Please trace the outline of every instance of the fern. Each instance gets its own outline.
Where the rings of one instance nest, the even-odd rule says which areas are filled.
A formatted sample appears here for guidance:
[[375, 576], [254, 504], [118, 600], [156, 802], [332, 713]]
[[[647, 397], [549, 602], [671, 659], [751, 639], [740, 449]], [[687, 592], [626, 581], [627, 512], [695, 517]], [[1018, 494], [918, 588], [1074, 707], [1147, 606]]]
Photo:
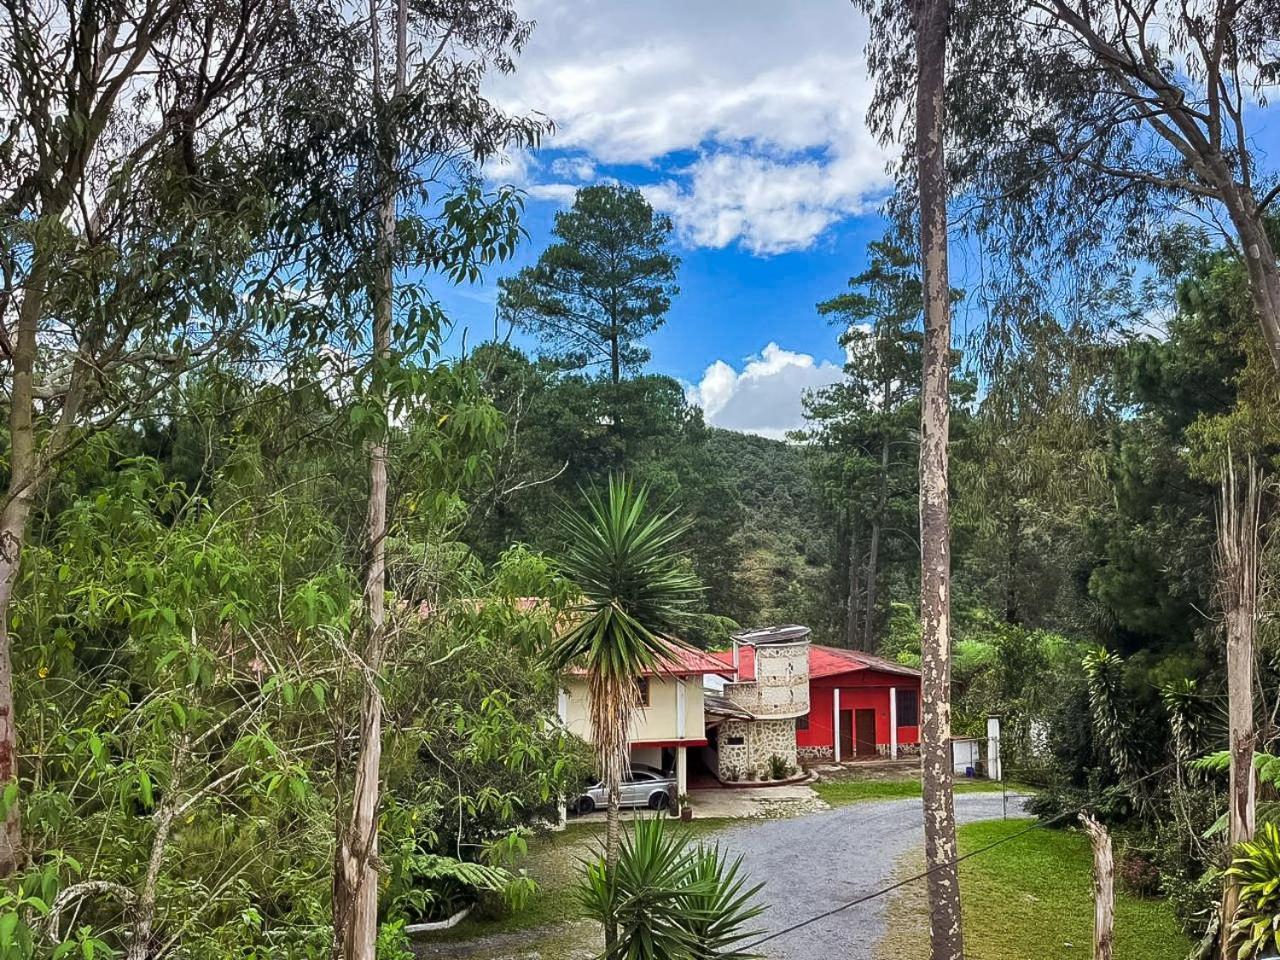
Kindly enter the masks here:
[[415, 853], [409, 856], [404, 866], [411, 885], [391, 899], [392, 909], [408, 915], [425, 917], [432, 913], [450, 913], [482, 893], [493, 893], [503, 897], [517, 910], [533, 891], [533, 881], [521, 871], [517, 873], [502, 867], [467, 861], [430, 853]]

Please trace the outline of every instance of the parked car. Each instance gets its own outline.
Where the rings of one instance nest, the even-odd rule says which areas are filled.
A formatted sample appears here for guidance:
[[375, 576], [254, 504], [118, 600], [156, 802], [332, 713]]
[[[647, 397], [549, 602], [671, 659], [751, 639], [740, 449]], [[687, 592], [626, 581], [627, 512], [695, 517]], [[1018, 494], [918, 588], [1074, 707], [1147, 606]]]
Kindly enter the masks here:
[[[619, 801], [621, 807], [647, 807], [654, 810], [666, 809], [675, 804], [678, 795], [676, 781], [673, 775], [649, 766], [634, 764], [623, 780]], [[602, 780], [588, 786], [569, 806], [576, 813], [587, 813], [607, 807], [607, 792]]]

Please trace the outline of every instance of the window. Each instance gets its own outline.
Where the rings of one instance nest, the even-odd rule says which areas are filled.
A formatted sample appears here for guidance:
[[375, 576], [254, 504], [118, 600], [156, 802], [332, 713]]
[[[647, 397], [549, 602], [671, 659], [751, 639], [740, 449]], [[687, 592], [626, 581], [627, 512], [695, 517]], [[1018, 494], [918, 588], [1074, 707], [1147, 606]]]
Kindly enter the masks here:
[[796, 730], [808, 730], [810, 722], [809, 713], [796, 718], [795, 726]]
[[917, 726], [919, 721], [918, 696], [917, 691], [908, 689], [898, 689], [896, 693], [896, 717], [898, 726]]
[[745, 740], [743, 736], [730, 736], [725, 739], [726, 745], [735, 746], [741, 746], [745, 744]]
[[650, 707], [650, 678], [646, 677], [639, 677], [636, 681], [638, 699], [640, 707]]

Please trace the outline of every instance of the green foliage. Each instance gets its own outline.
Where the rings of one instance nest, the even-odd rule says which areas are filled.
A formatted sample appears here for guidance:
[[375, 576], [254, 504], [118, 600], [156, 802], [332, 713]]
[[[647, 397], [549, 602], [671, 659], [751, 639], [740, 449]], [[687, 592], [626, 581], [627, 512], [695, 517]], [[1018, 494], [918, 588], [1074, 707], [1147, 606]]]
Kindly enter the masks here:
[[674, 545], [688, 527], [671, 512], [650, 511], [647, 487], [636, 488], [626, 478], [610, 476], [605, 493], [587, 491], [582, 512], [563, 511], [562, 518], [568, 544], [559, 564], [560, 572], [580, 594], [568, 609], [570, 622], [549, 648], [548, 659], [554, 671], [574, 667], [585, 671], [593, 749], [611, 800], [610, 813], [616, 817], [622, 774], [629, 752], [629, 730], [637, 699], [637, 678], [655, 669], [680, 646], [673, 634], [701, 588]]
[[593, 490], [585, 493], [583, 512], [564, 511], [562, 518], [569, 546], [559, 562], [560, 573], [581, 592], [581, 599], [572, 609], [577, 621], [556, 640], [550, 655], [555, 666], [581, 665], [590, 673], [629, 679], [656, 664], [670, 647], [670, 634], [701, 589], [675, 551], [675, 543], [689, 527], [671, 511], [651, 512], [647, 487], [636, 488], [624, 477], [610, 477], [604, 496]]
[[[42, 759], [20, 783], [31, 864], [17, 882], [50, 908], [35, 942], [48, 931], [61, 956], [117, 951], [126, 945], [152, 857], [160, 857], [153, 891], [165, 936], [179, 945], [179, 956], [327, 956], [335, 792], [333, 723], [359, 701], [344, 649], [358, 600], [343, 550], [345, 537], [323, 505], [325, 486], [303, 470], [299, 479], [275, 488], [255, 462], [254, 444], [241, 439], [208, 484], [216, 502], [192, 494], [152, 459], [124, 459], [106, 485], [70, 497], [31, 551], [13, 615], [27, 747]], [[537, 554], [515, 549], [492, 572], [458, 560], [466, 554], [442, 550], [420, 556], [398, 577], [408, 591], [426, 577], [459, 599], [423, 620], [414, 608], [397, 607], [398, 648], [384, 678], [388, 725], [383, 770], [384, 936], [393, 938], [397, 919], [426, 917], [499, 888], [514, 910], [528, 894], [529, 882], [516, 867], [525, 829], [554, 817], [556, 799], [590, 767], [584, 747], [555, 725], [555, 680], [540, 659], [566, 588]], [[402, 538], [449, 524], [455, 508], [400, 488], [423, 505], [399, 530]], [[436, 462], [443, 466], [473, 443], [468, 432], [438, 435]], [[13, 905], [15, 943], [23, 937], [36, 905]], [[548, 609], [525, 610], [515, 600], [531, 593], [551, 597]], [[419, 476], [439, 489], [431, 471]]]
[[493, 402], [504, 414], [508, 443], [498, 459], [492, 485], [477, 493], [482, 502], [464, 536], [483, 558], [491, 559], [513, 542], [522, 541], [551, 554], [563, 550], [563, 530], [548, 520], [582, 488], [605, 483], [610, 474], [624, 471], [638, 484], [647, 484], [656, 500], [677, 508], [691, 523], [683, 543], [695, 572], [707, 589], [681, 630], [685, 639], [705, 647], [727, 634], [721, 616], [739, 623], [752, 620], [755, 600], [740, 571], [746, 542], [740, 531], [750, 517], [734, 483], [739, 475], [723, 462], [715, 443], [721, 431], [709, 430], [675, 379], [643, 374], [614, 384], [604, 379], [558, 375], [509, 348], [488, 343], [471, 360]]
[[609, 871], [603, 857], [585, 864], [585, 872], [577, 893], [587, 915], [605, 924], [616, 923], [620, 932], [610, 960], [710, 960], [717, 956], [745, 960], [755, 955], [741, 950], [742, 943], [757, 934], [747, 926], [763, 909], [751, 903], [763, 885], [750, 886], [741, 872], [741, 858], [730, 861], [716, 846], [692, 845], [687, 836], [669, 831], [664, 817], [639, 818], [624, 838], [616, 870]]
[[[1280, 824], [1280, 801], [1273, 799], [1280, 790], [1280, 756], [1263, 753], [1255, 753], [1253, 759], [1258, 797], [1255, 802], [1255, 817], [1258, 824], [1275, 823]], [[1231, 753], [1225, 750], [1214, 752], [1189, 762], [1190, 769], [1212, 774], [1227, 774], [1231, 765]], [[1228, 826], [1228, 813], [1224, 812], [1202, 833], [1206, 839], [1224, 834]]]
[[1122, 684], [1123, 661], [1117, 654], [1098, 647], [1085, 656], [1083, 665], [1089, 684], [1089, 701], [1094, 728], [1113, 768], [1122, 781], [1129, 782], [1137, 777], [1139, 767], [1133, 751], [1133, 724], [1125, 709], [1125, 699]]
[[843, 381], [805, 396], [806, 429], [793, 435], [810, 446], [810, 468], [821, 493], [824, 512], [840, 526], [841, 578], [831, 584], [835, 600], [844, 607], [841, 640], [869, 650], [878, 648], [886, 609], [909, 593], [916, 580], [917, 474], [920, 374], [922, 367], [921, 290], [914, 258], [890, 238], [870, 244], [868, 269], [849, 280], [849, 291], [819, 304], [818, 311], [840, 330], [838, 340], [846, 355]]
[[673, 226], [669, 217], [656, 214], [638, 188], [603, 184], [580, 188], [570, 209], [557, 213], [552, 233], [558, 240], [542, 252], [536, 264], [500, 281], [499, 311], [506, 319], [534, 333], [545, 343], [560, 365], [573, 371], [604, 364], [610, 382], [617, 385], [623, 372], [637, 371], [649, 358], [640, 342], [662, 324], [672, 296], [676, 295], [675, 275], [678, 261], [666, 247]]
[[1233, 946], [1238, 944], [1237, 956], [1243, 960], [1271, 949], [1280, 950], [1280, 828], [1273, 822], [1261, 826], [1255, 839], [1241, 843], [1233, 853], [1232, 864], [1225, 874], [1239, 885], [1239, 905], [1236, 915], [1232, 920]]

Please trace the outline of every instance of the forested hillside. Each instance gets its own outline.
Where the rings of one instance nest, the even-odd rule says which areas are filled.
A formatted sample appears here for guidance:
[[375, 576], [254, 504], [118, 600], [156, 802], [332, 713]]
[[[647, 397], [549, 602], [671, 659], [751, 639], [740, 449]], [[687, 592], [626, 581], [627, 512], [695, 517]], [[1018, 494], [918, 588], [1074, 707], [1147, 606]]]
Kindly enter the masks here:
[[813, 626], [820, 636], [829, 636], [839, 622], [839, 611], [824, 608], [827, 582], [833, 572], [832, 551], [834, 542], [814, 477], [812, 460], [798, 444], [713, 428], [707, 438], [708, 462], [736, 497], [742, 511], [740, 527], [735, 535], [738, 547], [738, 576], [755, 604], [751, 611], [756, 623], [800, 622]]

